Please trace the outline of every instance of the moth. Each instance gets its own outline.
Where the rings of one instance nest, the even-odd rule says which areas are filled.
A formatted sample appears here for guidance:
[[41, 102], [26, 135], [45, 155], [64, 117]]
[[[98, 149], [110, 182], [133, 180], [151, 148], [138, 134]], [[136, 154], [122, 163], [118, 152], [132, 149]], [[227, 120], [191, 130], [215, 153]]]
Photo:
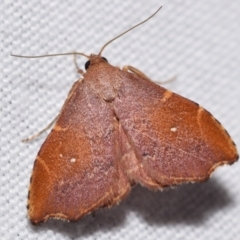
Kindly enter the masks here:
[[109, 207], [117, 204], [129, 194], [133, 185], [140, 184], [152, 190], [156, 190], [175, 185], [192, 182], [201, 182], [207, 180], [215, 169], [221, 165], [234, 163], [238, 158], [236, 146], [227, 132], [219, 122], [206, 110], [194, 102], [168, 90], [154, 83], [140, 71], [130, 66], [121, 69], [110, 64], [102, 56], [103, 49], [111, 42], [154, 16], [161, 9], [159, 8], [152, 16], [128, 30], [104, 45], [99, 54], [92, 54], [88, 56], [82, 53], [76, 53], [87, 57], [86, 72], [82, 72], [83, 78], [74, 83], [71, 89], [53, 128], [39, 151], [34, 164], [28, 195], [28, 216], [33, 224], [38, 224], [52, 218], [75, 221], [101, 207]]

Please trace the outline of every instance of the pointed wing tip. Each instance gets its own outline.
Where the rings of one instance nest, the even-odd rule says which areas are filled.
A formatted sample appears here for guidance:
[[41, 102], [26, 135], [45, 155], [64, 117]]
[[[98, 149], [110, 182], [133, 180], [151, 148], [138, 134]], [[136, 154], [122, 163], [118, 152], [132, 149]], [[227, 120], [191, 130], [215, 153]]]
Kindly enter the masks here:
[[206, 180], [211, 177], [211, 176], [216, 169], [217, 168], [224, 165], [231, 165], [238, 161], [239, 157], [239, 155], [237, 151], [233, 154], [236, 155], [230, 159], [223, 161], [217, 163], [213, 165], [210, 169], [208, 173], [209, 177]]

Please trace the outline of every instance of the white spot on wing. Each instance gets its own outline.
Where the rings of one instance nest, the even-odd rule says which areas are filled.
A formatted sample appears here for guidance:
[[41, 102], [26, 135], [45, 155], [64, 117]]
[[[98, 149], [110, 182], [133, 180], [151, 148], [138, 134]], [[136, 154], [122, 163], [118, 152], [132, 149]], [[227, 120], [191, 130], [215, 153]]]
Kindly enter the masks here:
[[170, 129], [170, 131], [175, 132], [178, 130], [176, 129], [178, 128], [174, 127]]
[[76, 158], [71, 158], [70, 162], [72, 163], [76, 162]]

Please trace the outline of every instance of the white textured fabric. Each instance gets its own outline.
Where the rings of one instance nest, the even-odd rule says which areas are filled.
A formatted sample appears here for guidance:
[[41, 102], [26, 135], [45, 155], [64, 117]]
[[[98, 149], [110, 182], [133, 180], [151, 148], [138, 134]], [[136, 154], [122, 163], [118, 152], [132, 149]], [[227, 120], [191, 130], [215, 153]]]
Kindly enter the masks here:
[[[99, 1], [59, 0], [2, 0], [0, 4], [1, 37], [0, 84], [1, 103], [0, 183], [1, 188], [0, 205], [0, 238], [5, 240], [20, 239], [155, 239], [169, 240], [216, 239], [240, 239], [240, 163], [219, 168], [207, 183], [185, 185], [162, 192], [152, 192], [139, 186], [135, 187], [129, 196], [116, 207], [96, 211], [95, 216], [89, 215], [76, 223], [70, 223], [52, 220], [35, 228], [28, 222], [26, 206], [29, 181], [35, 157], [47, 133], [32, 142], [26, 144], [20, 143], [22, 139], [44, 128], [58, 113], [73, 82], [79, 78], [74, 65], [73, 57], [60, 57], [36, 59], [11, 58], [10, 53], [26, 55], [35, 55], [66, 52], [78, 50], [88, 54], [98, 52], [103, 44], [125, 30], [149, 16], [162, 4], [163, 8], [153, 19], [114, 42], [102, 54], [115, 66], [132, 65], [141, 70], [154, 80], [165, 80], [177, 74], [178, 79], [164, 86], [199, 103], [211, 112], [226, 128], [238, 146], [240, 146], [240, 6], [240, 0], [164, 1], [140, 1], [103, 0]], [[86, 60], [84, 57], [78, 59], [78, 64], [82, 67]]]

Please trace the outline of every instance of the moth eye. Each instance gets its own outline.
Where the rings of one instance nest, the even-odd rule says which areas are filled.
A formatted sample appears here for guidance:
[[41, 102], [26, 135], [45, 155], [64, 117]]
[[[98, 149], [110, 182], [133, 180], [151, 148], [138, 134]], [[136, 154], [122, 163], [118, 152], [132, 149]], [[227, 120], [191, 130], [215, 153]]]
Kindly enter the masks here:
[[109, 61], [104, 57], [101, 58], [103, 59], [107, 62]]
[[85, 70], [87, 70], [90, 64], [90, 60], [88, 60], [85, 64]]

